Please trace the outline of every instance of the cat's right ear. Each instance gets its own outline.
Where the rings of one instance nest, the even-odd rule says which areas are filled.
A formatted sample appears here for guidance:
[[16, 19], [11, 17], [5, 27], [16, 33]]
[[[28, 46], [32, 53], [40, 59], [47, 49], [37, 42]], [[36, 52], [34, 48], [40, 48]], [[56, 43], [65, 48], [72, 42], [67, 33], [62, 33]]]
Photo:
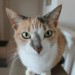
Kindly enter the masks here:
[[18, 28], [18, 24], [21, 22], [22, 22], [25, 17], [21, 15], [20, 15], [8, 8], [6, 8], [6, 12], [9, 19], [11, 23], [13, 28], [16, 29]]

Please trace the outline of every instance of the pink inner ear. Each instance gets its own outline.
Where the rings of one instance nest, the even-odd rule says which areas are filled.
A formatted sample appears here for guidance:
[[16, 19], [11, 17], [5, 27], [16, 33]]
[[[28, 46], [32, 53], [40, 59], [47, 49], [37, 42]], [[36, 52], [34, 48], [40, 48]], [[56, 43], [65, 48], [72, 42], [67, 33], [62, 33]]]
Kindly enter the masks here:
[[17, 26], [15, 21], [14, 20], [9, 17], [11, 16], [8, 16], [8, 17], [13, 28], [16, 30], [18, 29], [18, 26]]
[[11, 24], [14, 25], [16, 24], [14, 20], [9, 17], [11, 16], [8, 16], [9, 19]]

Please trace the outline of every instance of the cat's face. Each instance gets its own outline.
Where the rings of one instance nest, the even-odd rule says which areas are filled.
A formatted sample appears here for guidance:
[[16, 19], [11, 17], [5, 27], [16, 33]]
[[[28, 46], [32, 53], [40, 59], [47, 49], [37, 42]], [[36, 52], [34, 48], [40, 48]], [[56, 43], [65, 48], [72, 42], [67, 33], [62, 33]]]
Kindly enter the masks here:
[[31, 51], [34, 51], [38, 53], [45, 51], [44, 52], [48, 51], [46, 50], [49, 49], [56, 43], [57, 39], [57, 32], [58, 34], [57, 26], [58, 20], [61, 10], [61, 6], [59, 6], [50, 13], [45, 16], [41, 17], [37, 17], [31, 18], [30, 16], [30, 18], [20, 15], [19, 15], [11, 10], [9, 9], [6, 10], [11, 23], [14, 29], [14, 37], [19, 48], [23, 48], [23, 49]]
[[49, 47], [53, 46], [53, 45], [56, 41], [57, 33], [57, 29], [53, 26], [50, 25], [50, 27], [47, 23], [43, 23], [37, 18], [30, 18], [32, 19], [28, 19], [19, 24], [18, 28], [15, 32], [14, 36], [17, 43], [19, 47], [21, 46], [22, 47], [26, 47], [24, 46], [28, 47], [32, 47], [30, 49], [32, 48], [39, 53], [43, 50], [45, 50]]

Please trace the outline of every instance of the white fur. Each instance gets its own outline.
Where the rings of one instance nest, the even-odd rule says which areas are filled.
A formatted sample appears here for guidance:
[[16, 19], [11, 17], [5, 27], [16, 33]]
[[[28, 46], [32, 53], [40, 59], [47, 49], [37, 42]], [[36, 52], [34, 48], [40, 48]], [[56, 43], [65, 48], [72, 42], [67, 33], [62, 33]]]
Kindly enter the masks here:
[[48, 40], [43, 38], [44, 32], [42, 28], [38, 28], [40, 29], [37, 31], [40, 36], [42, 41], [41, 41], [43, 48], [43, 49], [39, 55], [30, 45], [30, 42], [27, 43], [23, 45], [18, 46], [18, 53], [21, 60], [24, 66], [25, 66], [30, 69], [35, 73], [40, 74], [50, 70], [51, 69], [53, 65], [52, 65], [57, 53], [57, 43], [55, 42], [56, 43], [52, 46], [50, 45], [50, 41], [48, 41]]
[[34, 71], [33, 73], [28, 67], [26, 71], [25, 70], [25, 75], [35, 75]]
[[47, 71], [49, 72], [43, 73], [40, 75], [51, 75], [51, 71]]

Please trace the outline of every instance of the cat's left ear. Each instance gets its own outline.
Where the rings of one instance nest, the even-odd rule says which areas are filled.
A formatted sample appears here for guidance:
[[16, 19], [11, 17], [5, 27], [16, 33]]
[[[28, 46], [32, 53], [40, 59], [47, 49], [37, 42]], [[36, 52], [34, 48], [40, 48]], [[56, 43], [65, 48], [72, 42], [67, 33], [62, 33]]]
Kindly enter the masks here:
[[6, 12], [11, 24], [12, 24], [12, 27], [16, 30], [18, 28], [18, 24], [23, 21], [24, 18], [27, 18], [23, 16], [18, 14], [12, 10], [8, 8], [6, 8]]
[[59, 17], [61, 12], [62, 6], [63, 5], [60, 5], [57, 7], [51, 12], [44, 16], [48, 21], [49, 23], [53, 22], [55, 27], [57, 27]]

